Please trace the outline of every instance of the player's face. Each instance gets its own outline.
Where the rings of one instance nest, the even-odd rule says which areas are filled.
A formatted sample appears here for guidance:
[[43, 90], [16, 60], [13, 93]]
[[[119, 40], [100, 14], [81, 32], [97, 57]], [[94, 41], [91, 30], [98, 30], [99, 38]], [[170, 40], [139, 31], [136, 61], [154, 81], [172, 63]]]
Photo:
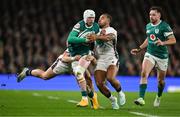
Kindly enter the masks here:
[[105, 26], [107, 24], [108, 20], [106, 16], [105, 15], [101, 15], [98, 21], [98, 23], [101, 28]]
[[93, 25], [95, 18], [96, 17], [88, 17], [86, 21], [87, 25], [89, 26]]
[[154, 23], [158, 23], [159, 19], [160, 21], [161, 14], [155, 10], [151, 10], [149, 14], [150, 20], [150, 22], [154, 24]]

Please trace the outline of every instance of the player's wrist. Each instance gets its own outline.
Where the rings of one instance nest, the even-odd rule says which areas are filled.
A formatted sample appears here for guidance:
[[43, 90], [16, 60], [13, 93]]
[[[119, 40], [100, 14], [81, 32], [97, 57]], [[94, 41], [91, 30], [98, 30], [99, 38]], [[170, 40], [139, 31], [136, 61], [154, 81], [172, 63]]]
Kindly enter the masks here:
[[140, 46], [139, 46], [137, 49], [139, 53], [142, 49]]
[[90, 40], [86, 38], [85, 37], [85, 42], [89, 42]]
[[76, 58], [75, 57], [71, 57], [71, 61], [75, 61]]

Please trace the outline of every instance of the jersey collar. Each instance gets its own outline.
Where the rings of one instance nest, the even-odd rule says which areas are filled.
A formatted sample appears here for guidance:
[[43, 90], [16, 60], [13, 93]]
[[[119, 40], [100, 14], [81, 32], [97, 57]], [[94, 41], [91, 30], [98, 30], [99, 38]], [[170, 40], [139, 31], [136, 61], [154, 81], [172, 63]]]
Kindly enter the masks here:
[[162, 21], [161, 19], [158, 24], [155, 25], [151, 23], [151, 26], [158, 26]]
[[87, 26], [85, 22], [85, 27], [88, 28], [92, 28], [93, 27], [93, 23], [91, 26]]

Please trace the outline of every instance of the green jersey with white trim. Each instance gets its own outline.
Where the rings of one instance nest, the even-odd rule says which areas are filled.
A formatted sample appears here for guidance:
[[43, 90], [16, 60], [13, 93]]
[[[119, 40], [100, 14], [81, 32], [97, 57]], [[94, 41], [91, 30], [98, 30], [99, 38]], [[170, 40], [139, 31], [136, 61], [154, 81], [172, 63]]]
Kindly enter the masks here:
[[156, 42], [159, 38], [161, 41], [165, 41], [169, 38], [168, 37], [173, 35], [173, 32], [170, 26], [164, 21], [160, 21], [157, 25], [153, 25], [152, 23], [147, 24], [146, 27], [146, 32], [148, 41], [147, 52], [159, 58], [164, 59], [168, 58], [168, 51], [167, 46], [158, 46], [155, 44], [155, 40]]
[[87, 26], [83, 20], [82, 20], [76, 24], [70, 33], [68, 37], [68, 49], [70, 53], [71, 56], [80, 55], [85, 55], [89, 54], [91, 47], [91, 43], [88, 43], [86, 37], [90, 34], [97, 34], [99, 31], [99, 26], [98, 24], [94, 22], [92, 26], [88, 27]]

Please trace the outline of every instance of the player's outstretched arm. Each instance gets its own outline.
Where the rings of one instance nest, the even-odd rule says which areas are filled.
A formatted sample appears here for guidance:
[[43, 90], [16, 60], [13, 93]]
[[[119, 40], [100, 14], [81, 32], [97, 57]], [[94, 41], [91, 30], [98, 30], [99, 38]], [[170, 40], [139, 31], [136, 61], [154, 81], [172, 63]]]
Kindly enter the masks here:
[[108, 41], [112, 40], [116, 38], [115, 34], [111, 33], [104, 35], [100, 35], [92, 34], [88, 36], [87, 37], [88, 40], [91, 41], [100, 40], [104, 41]]
[[146, 38], [144, 42], [137, 48], [131, 50], [131, 54], [135, 55], [141, 51], [143, 49], [147, 47], [148, 43], [148, 39]]
[[61, 60], [64, 62], [68, 62], [66, 63], [70, 62], [77, 61], [82, 57], [79, 55], [77, 55], [73, 57], [67, 56], [63, 56]]
[[74, 31], [71, 31], [68, 37], [68, 43], [76, 43], [74, 44], [80, 43], [84, 43], [88, 41], [86, 38], [79, 38], [78, 36], [78, 32]]

